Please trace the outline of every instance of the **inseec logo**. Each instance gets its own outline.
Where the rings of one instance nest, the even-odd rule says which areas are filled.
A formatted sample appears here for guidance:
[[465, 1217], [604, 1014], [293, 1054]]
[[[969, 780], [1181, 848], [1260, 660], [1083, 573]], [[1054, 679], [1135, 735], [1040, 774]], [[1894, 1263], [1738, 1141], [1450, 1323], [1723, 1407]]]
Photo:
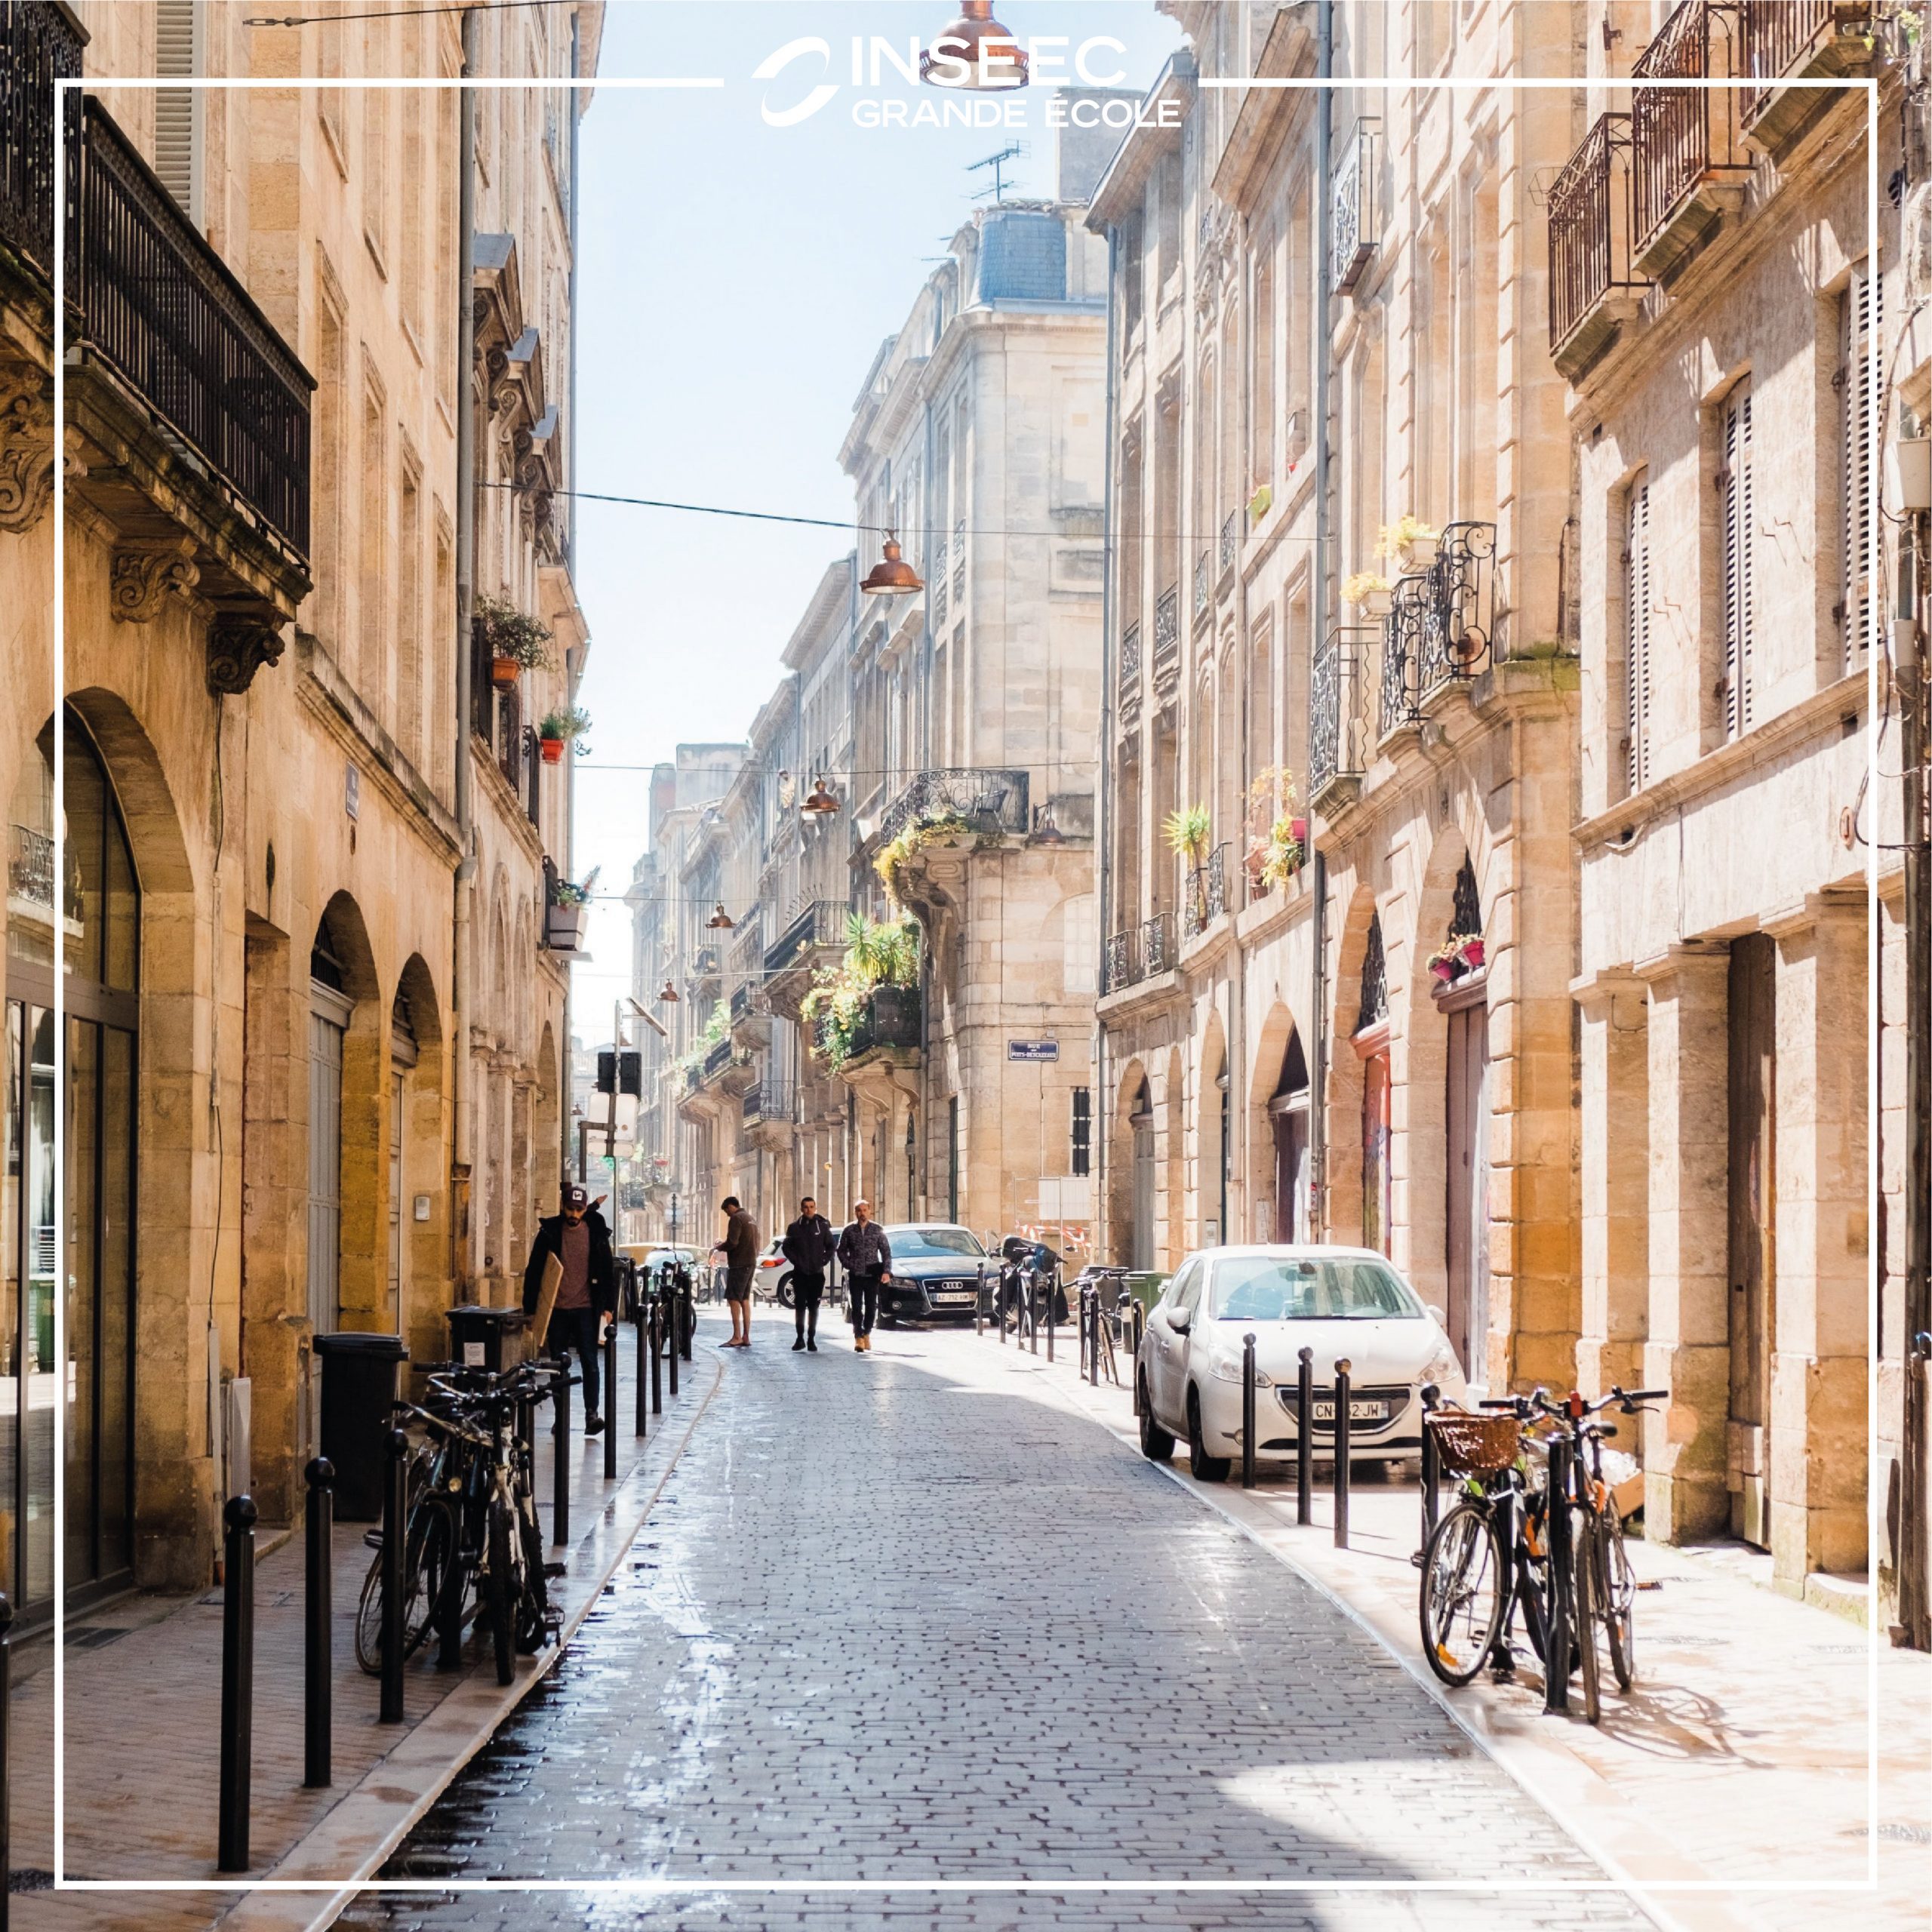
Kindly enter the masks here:
[[[792, 41], [771, 53], [755, 70], [753, 78], [771, 82], [798, 60], [815, 56], [820, 64], [817, 72], [829, 71], [832, 49], [823, 38], [808, 35]], [[777, 128], [797, 125], [817, 112], [837, 95], [837, 85], [821, 82], [789, 106], [774, 106], [774, 91], [768, 88], [761, 105], [761, 116], [767, 125]]]

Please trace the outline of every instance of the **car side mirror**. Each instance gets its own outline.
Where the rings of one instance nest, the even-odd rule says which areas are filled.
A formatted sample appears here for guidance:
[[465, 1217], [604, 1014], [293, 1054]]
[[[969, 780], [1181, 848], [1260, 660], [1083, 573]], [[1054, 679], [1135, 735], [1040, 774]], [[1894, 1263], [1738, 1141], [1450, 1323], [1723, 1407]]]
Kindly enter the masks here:
[[1446, 1334], [1448, 1325], [1448, 1318], [1445, 1311], [1438, 1304], [1425, 1303], [1425, 1311], [1430, 1317]]
[[1168, 1318], [1170, 1327], [1177, 1334], [1186, 1334], [1190, 1331], [1192, 1323], [1192, 1312], [1184, 1309], [1177, 1308], [1170, 1311]]

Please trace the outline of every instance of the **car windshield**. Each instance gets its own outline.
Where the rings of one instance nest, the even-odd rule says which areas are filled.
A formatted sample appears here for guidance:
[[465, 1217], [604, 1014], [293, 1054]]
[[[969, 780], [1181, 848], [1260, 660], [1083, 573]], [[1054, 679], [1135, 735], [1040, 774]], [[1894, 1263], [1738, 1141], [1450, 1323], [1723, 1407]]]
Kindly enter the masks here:
[[1224, 1321], [1272, 1321], [1321, 1319], [1423, 1318], [1423, 1309], [1411, 1292], [1385, 1263], [1364, 1258], [1308, 1259], [1256, 1257], [1223, 1260], [1214, 1264], [1214, 1303], [1218, 1319]]
[[887, 1236], [896, 1260], [961, 1257], [980, 1259], [986, 1253], [977, 1238], [964, 1229], [941, 1227], [895, 1227], [887, 1229]]

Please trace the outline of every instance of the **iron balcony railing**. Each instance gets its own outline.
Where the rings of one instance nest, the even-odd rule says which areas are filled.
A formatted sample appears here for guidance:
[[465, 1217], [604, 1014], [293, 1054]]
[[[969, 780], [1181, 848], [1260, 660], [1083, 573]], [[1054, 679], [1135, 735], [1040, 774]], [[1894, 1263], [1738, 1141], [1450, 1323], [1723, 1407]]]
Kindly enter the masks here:
[[1419, 718], [1424, 701], [1448, 684], [1472, 678], [1490, 666], [1494, 646], [1495, 525], [1465, 520], [1444, 526], [1430, 567], [1401, 577], [1394, 587], [1392, 610], [1384, 621], [1378, 728], [1383, 736]]
[[1375, 137], [1379, 123], [1367, 118], [1359, 119], [1344, 142], [1335, 168], [1331, 202], [1331, 272], [1335, 292], [1348, 294], [1354, 289], [1373, 257], [1380, 238], [1380, 224], [1376, 204]]
[[309, 539], [310, 376], [220, 257], [208, 245], [97, 100], [85, 103], [84, 139], [78, 149], [71, 291], [82, 313], [88, 343], [297, 551], [306, 555]]
[[[80, 77], [84, 37], [66, 10], [40, 0], [0, 0], [0, 241], [51, 278], [55, 196], [62, 178], [60, 145], [55, 141], [53, 121], [56, 82]], [[78, 126], [79, 96], [67, 94], [69, 149]]]
[[789, 1083], [768, 1072], [743, 1094], [742, 1105], [745, 1121], [786, 1121], [794, 1118], [794, 1093]]
[[733, 988], [729, 1001], [729, 1016], [734, 1023], [748, 1017], [752, 1010], [752, 991], [749, 984], [741, 983]]
[[1142, 660], [1140, 626], [1137, 622], [1129, 625], [1121, 635], [1119, 650], [1118, 681], [1120, 690], [1124, 697], [1137, 691], [1141, 677]]
[[1184, 912], [1184, 934], [1188, 938], [1196, 936], [1229, 909], [1227, 886], [1227, 842], [1223, 842], [1213, 850], [1204, 864], [1192, 870]]
[[719, 1042], [708, 1051], [702, 1063], [702, 1078], [707, 1082], [716, 1078], [731, 1064], [734, 1055], [733, 1046], [728, 1039]]
[[1211, 552], [1204, 547], [1197, 556], [1193, 574], [1193, 614], [1197, 620], [1207, 614], [1211, 601]]
[[915, 1049], [921, 1045], [921, 996], [918, 988], [875, 986], [868, 995], [852, 1033], [851, 1058], [878, 1048]]
[[1105, 943], [1102, 962], [1101, 990], [1103, 994], [1119, 991], [1137, 982], [1140, 977], [1138, 964], [1137, 929], [1131, 929], [1112, 934]]
[[1743, 124], [1751, 125], [1770, 98], [1777, 83], [1804, 66], [1838, 34], [1848, 31], [1869, 31], [1874, 9], [1872, 0], [1740, 0], [1739, 27], [1741, 72], [1749, 78], [1740, 105]]
[[728, 959], [735, 970], [748, 974], [755, 971], [761, 957], [761, 921], [755, 912], [744, 917], [728, 948]]
[[710, 946], [697, 949], [693, 958], [690, 977], [694, 985], [715, 980], [719, 974], [719, 961], [716, 949]]
[[[1651, 86], [1633, 88], [1632, 119], [1637, 245], [1641, 254], [1692, 192], [1715, 171], [1736, 168], [1741, 160], [1736, 149], [1737, 91], [1730, 88]], [[1721, 22], [1727, 57], [1720, 68], [1712, 65], [1712, 28], [1720, 10], [1712, 0], [1683, 0], [1632, 64], [1632, 78], [1639, 82], [1705, 81], [1730, 75], [1728, 25]]]
[[1154, 663], [1157, 673], [1178, 654], [1180, 631], [1179, 620], [1179, 586], [1174, 584], [1162, 592], [1157, 600], [1155, 614]]
[[1600, 117], [1554, 183], [1548, 199], [1549, 333], [1552, 351], [1560, 351], [1588, 316], [1612, 293], [1636, 293], [1648, 285], [1633, 275], [1629, 259], [1632, 224], [1630, 116], [1608, 112]]
[[946, 817], [959, 817], [976, 831], [1025, 833], [1029, 825], [1028, 774], [1022, 770], [964, 768], [930, 771], [918, 774], [881, 816], [877, 841], [883, 845], [909, 825]]
[[1168, 971], [1175, 962], [1172, 915], [1163, 911], [1143, 923], [1138, 931], [1137, 945], [1142, 977], [1152, 977]]
[[1218, 558], [1219, 570], [1224, 573], [1232, 567], [1237, 554], [1240, 511], [1231, 511], [1224, 520], [1220, 533]]
[[1360, 779], [1366, 768], [1368, 737], [1364, 701], [1366, 686], [1362, 672], [1366, 648], [1376, 635], [1373, 629], [1356, 626], [1332, 631], [1316, 655], [1311, 669], [1310, 707], [1310, 801], [1318, 803], [1329, 788], [1340, 780]]
[[764, 955], [764, 970], [768, 975], [779, 973], [798, 961], [814, 946], [842, 943], [849, 915], [849, 909], [843, 902], [814, 901], [808, 905], [784, 931]]
[[34, 829], [14, 823], [10, 827], [8, 879], [8, 897], [51, 911], [54, 901], [54, 848], [52, 838]]

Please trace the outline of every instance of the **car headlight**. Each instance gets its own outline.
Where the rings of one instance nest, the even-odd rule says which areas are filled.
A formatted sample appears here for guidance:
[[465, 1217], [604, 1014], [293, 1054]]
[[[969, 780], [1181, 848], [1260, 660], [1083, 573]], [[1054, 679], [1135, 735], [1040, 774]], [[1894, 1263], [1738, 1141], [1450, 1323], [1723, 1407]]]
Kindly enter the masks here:
[[1444, 1337], [1417, 1376], [1418, 1383], [1461, 1380], [1460, 1362], [1451, 1343]]
[[[1243, 1358], [1236, 1356], [1217, 1358], [1213, 1364], [1210, 1372], [1215, 1379], [1238, 1384], [1244, 1381]], [[1272, 1377], [1257, 1366], [1255, 1380], [1257, 1387], [1272, 1386]]]

